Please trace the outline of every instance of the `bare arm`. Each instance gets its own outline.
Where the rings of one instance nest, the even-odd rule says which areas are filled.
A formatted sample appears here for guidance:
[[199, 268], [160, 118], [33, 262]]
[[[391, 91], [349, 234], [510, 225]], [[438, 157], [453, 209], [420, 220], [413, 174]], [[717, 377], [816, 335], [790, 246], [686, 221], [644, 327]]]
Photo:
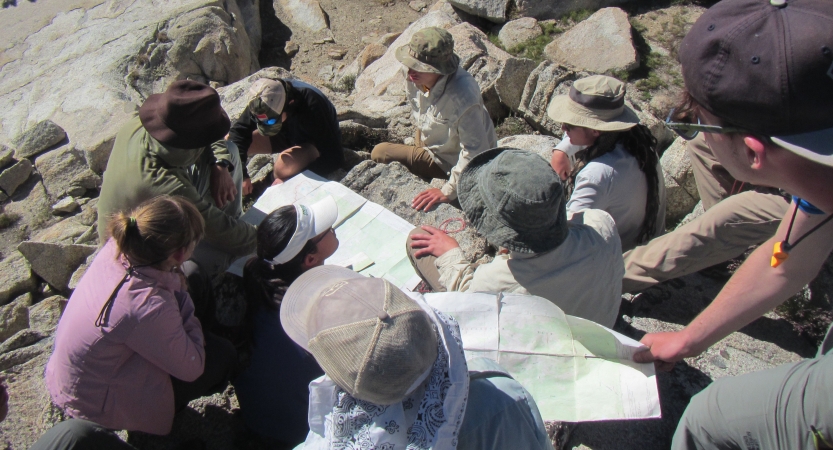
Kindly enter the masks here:
[[[633, 357], [638, 362], [648, 362], [656, 360], [667, 362], [675, 362], [684, 358], [698, 355], [715, 343], [751, 322], [780, 304], [814, 278], [833, 248], [833, 224], [829, 223], [810, 235], [791, 251], [788, 259], [775, 269], [769, 265], [774, 244], [785, 239], [790, 217], [797, 206], [793, 204], [782, 221], [775, 236], [755, 250], [733, 276], [711, 304], [683, 330], [678, 332], [648, 334], [642, 340], [650, 349]], [[801, 236], [825, 219], [827, 215], [811, 215], [798, 210], [789, 242], [794, 242]]]

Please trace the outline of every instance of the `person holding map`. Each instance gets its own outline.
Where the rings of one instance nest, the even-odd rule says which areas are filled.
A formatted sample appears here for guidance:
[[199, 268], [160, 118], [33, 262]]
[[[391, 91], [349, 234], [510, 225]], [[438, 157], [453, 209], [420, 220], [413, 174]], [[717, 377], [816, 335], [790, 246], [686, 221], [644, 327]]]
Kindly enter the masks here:
[[[681, 331], [646, 334], [641, 341], [650, 349], [634, 355], [635, 362], [653, 362], [669, 371], [676, 361], [700, 355], [712, 345], [777, 307], [813, 279], [833, 249], [833, 192], [829, 186], [833, 175], [833, 7], [827, 0], [723, 0], [702, 14], [681, 43], [679, 54], [686, 91], [684, 100], [667, 126], [689, 140], [701, 131], [714, 155], [735, 179], [760, 185], [781, 187], [794, 197], [775, 234], [751, 254], [706, 309]], [[734, 448], [757, 449], [820, 449], [833, 447], [833, 418], [830, 407], [833, 397], [833, 332], [830, 328], [815, 358], [739, 376], [721, 378], [692, 398], [678, 426], [672, 444], [673, 449]]]
[[290, 339], [312, 354], [326, 373], [309, 384], [309, 433], [302, 449], [363, 448], [389, 449], [420, 448], [471, 450], [493, 450], [513, 448], [536, 450], [553, 450], [538, 408], [530, 394], [497, 363], [485, 358], [475, 358], [467, 363], [460, 337], [459, 325], [453, 318], [432, 308], [417, 294], [409, 296], [385, 279], [368, 277], [338, 266], [321, 266], [307, 271], [295, 280], [284, 295], [280, 313], [281, 325]]
[[291, 340], [280, 325], [279, 316], [283, 297], [289, 284], [305, 271], [320, 265], [335, 252], [339, 244], [332, 227], [338, 215], [335, 199], [329, 196], [311, 205], [300, 204], [283, 206], [269, 214], [258, 227], [257, 254], [247, 262], [243, 272], [245, 291], [248, 303], [246, 324], [251, 333], [251, 353], [250, 364], [233, 382], [244, 420], [248, 428], [264, 439], [292, 446], [303, 441], [307, 433], [308, 383], [323, 373], [313, 357]]
[[456, 199], [460, 174], [471, 159], [486, 150], [496, 147], [497, 138], [492, 121], [484, 105], [478, 84], [466, 70], [459, 66], [459, 58], [454, 52], [453, 38], [447, 30], [431, 26], [414, 33], [410, 42], [397, 50], [396, 57], [405, 67], [407, 98], [412, 110], [412, 117], [417, 129], [414, 146], [385, 142], [374, 147], [371, 154], [371, 160], [382, 163], [399, 162], [415, 174], [425, 179], [440, 178], [449, 180], [440, 188], [430, 188], [418, 194], [412, 202], [412, 207], [418, 210], [427, 210], [439, 203], [446, 203]]
[[476, 156], [461, 173], [459, 186], [460, 202], [468, 222], [492, 244], [502, 248], [489, 264], [469, 263], [454, 238], [432, 226], [423, 226], [411, 232], [407, 251], [417, 272], [434, 291], [507, 292], [532, 294], [551, 300], [566, 313], [612, 327], [617, 317], [621, 301], [621, 284], [624, 271], [620, 239], [613, 218], [604, 211], [592, 209], [567, 213], [562, 182], [547, 162], [535, 153], [513, 148], [496, 148]]
[[344, 159], [340, 130], [335, 108], [323, 93], [313, 86], [298, 80], [276, 80], [260, 78], [251, 85], [248, 95], [248, 106], [231, 128], [227, 138], [238, 146], [243, 170], [243, 196], [252, 192], [251, 180], [246, 167], [247, 155], [260, 153], [267, 154], [277, 153], [273, 171], [275, 183], [279, 183], [306, 169], [323, 176], [343, 165]]

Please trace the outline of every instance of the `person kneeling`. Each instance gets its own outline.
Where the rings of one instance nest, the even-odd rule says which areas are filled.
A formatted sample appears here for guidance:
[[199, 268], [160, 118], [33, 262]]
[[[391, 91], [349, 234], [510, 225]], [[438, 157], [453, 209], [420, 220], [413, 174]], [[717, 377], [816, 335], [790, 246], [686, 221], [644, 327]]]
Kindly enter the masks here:
[[560, 307], [566, 313], [612, 327], [618, 314], [621, 301], [621, 286], [624, 270], [620, 239], [613, 218], [604, 211], [592, 209], [567, 214], [562, 181], [546, 161], [532, 152], [509, 148], [496, 148], [479, 155], [470, 162], [460, 177], [460, 202], [469, 223], [493, 244], [503, 248], [490, 264], [471, 264], [465, 258], [456, 240], [435, 227], [423, 226], [411, 232], [407, 250], [415, 269], [434, 291], [508, 292], [533, 294], [548, 299]]

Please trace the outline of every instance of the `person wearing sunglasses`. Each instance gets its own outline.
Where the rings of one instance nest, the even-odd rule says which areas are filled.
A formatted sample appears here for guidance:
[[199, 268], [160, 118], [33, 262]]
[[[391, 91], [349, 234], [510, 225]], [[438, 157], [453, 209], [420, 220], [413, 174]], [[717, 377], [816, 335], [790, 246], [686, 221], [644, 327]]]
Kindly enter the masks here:
[[[833, 172], [833, 5], [826, 0], [723, 0], [702, 14], [682, 42], [679, 54], [687, 95], [675, 122], [668, 126], [691, 136], [701, 132], [716, 157], [732, 176], [744, 182], [780, 187], [794, 197], [775, 234], [750, 255], [708, 307], [687, 326], [678, 332], [648, 333], [641, 341], [649, 349], [634, 355], [635, 362], [655, 361], [660, 368], [670, 370], [676, 361], [699, 355], [712, 345], [776, 307], [813, 279], [833, 249], [833, 192], [830, 188]], [[816, 357], [767, 370], [719, 379], [693, 398], [680, 421], [671, 445], [673, 449], [733, 448], [800, 449], [833, 448], [833, 351], [833, 333], [829, 329]]]
[[554, 97], [546, 111], [552, 120], [561, 124], [565, 137], [556, 150], [566, 147], [582, 150], [575, 154], [575, 166], [567, 172], [559, 169], [558, 159], [566, 154], [555, 150], [550, 164], [560, 177], [565, 178], [569, 198], [567, 210], [573, 212], [589, 209], [602, 209], [613, 217], [621, 239], [623, 250], [628, 250], [662, 233], [665, 227], [665, 188], [659, 159], [654, 149], [656, 141], [648, 128], [640, 124], [638, 116], [625, 102], [626, 89], [624, 83], [614, 78], [601, 75], [595, 75], [574, 81], [568, 94]]
[[248, 93], [248, 106], [231, 128], [227, 138], [238, 146], [243, 167], [243, 196], [252, 192], [251, 179], [246, 167], [248, 155], [278, 153], [274, 161], [273, 177], [276, 185], [307, 169], [324, 176], [343, 165], [344, 159], [340, 130], [335, 108], [322, 92], [313, 86], [298, 80], [260, 78], [252, 84]]

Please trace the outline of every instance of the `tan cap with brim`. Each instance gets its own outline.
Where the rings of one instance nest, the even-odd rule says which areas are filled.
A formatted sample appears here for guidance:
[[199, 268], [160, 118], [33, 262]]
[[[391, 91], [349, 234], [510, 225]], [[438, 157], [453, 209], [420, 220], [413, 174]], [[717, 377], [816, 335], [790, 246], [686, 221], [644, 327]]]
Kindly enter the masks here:
[[454, 52], [454, 45], [453, 38], [449, 32], [441, 28], [435, 27], [429, 27], [418, 31], [413, 35], [409, 43], [398, 48], [395, 54], [396, 58], [405, 66], [418, 72], [436, 73], [443, 75], [448, 75], [456, 71], [459, 63], [459, 58]]
[[639, 119], [636, 113], [626, 105], [624, 99], [626, 91], [624, 83], [611, 77], [600, 75], [595, 75], [575, 81], [571, 87], [569, 95], [563, 95], [553, 98], [547, 110], [548, 116], [555, 122], [584, 127], [600, 131], [622, 131], [630, 129], [639, 123]]

